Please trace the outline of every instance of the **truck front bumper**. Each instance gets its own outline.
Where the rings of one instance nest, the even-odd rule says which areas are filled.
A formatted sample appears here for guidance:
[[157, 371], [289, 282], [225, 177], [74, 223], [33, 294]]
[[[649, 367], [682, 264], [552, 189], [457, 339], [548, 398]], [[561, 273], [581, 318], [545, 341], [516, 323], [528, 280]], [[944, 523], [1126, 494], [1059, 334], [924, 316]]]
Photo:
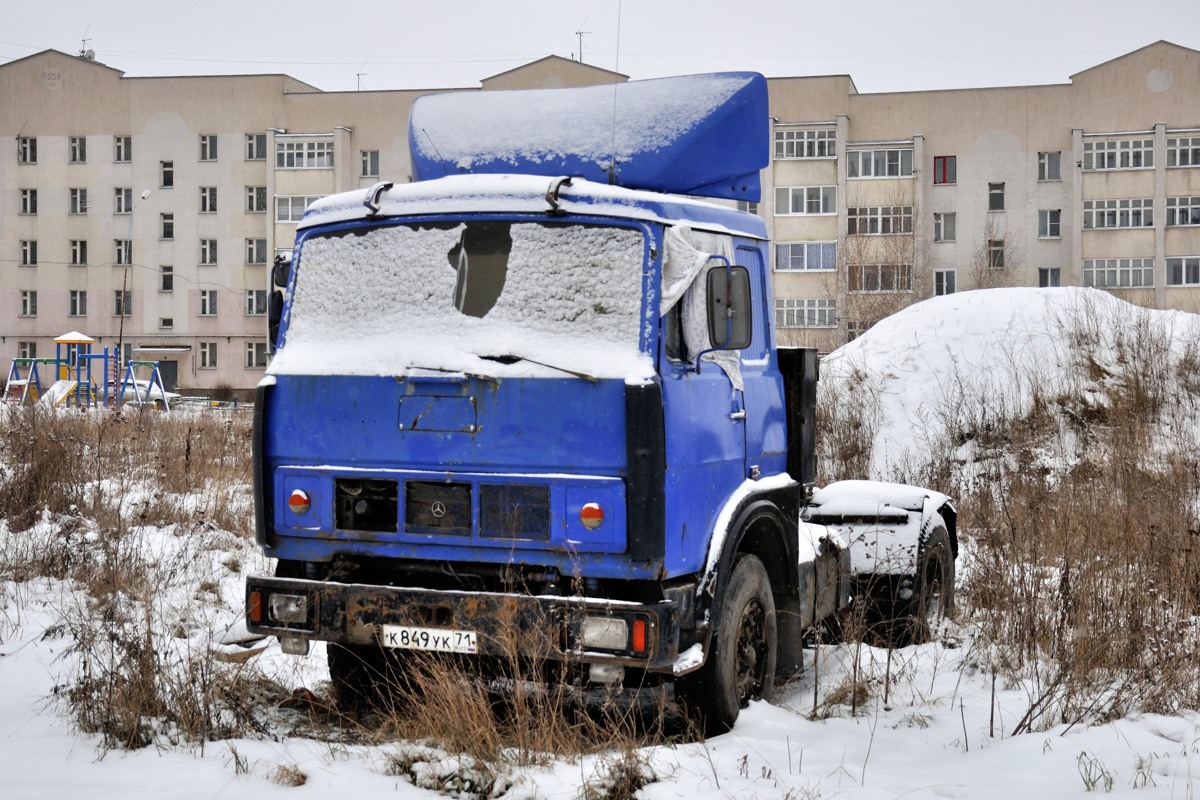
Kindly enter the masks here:
[[[258, 576], [247, 578], [246, 591], [247, 624], [251, 633], [276, 636], [292, 651], [312, 640], [344, 644], [397, 646], [396, 637], [384, 635], [393, 626], [436, 632], [438, 637], [473, 633], [474, 653], [485, 656], [538, 658], [561, 662], [635, 667], [654, 672], [672, 672], [679, 655], [680, 604], [670, 600], [649, 604], [580, 597], [540, 596], [512, 593], [450, 591]], [[407, 649], [432, 649], [418, 646]]]

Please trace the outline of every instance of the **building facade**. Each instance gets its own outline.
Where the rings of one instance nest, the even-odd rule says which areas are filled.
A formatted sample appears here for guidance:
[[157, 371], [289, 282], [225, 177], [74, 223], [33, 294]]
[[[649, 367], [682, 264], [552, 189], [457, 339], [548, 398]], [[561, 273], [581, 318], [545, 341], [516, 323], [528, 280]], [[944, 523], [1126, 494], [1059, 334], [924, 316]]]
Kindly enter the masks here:
[[[1066, 85], [859, 95], [849, 75], [768, 79], [774, 139], [761, 202], [751, 208], [765, 217], [773, 239], [777, 334], [780, 345], [832, 349], [896, 309], [933, 295], [994, 286], [1096, 285], [1143, 306], [1200, 311], [1200, 53], [1162, 41], [1073, 76]], [[88, 59], [50, 50], [0, 66], [0, 133], [13, 147], [0, 156], [0, 364], [18, 356], [52, 356], [54, 337], [75, 329], [132, 358], [159, 360], [168, 384], [188, 394], [254, 387], [267, 363], [266, 319], [270, 263], [290, 247], [302, 212], [315, 198], [388, 180], [409, 180], [407, 118], [418, 91], [325, 92], [284, 75], [125, 78], [120, 71]], [[626, 76], [553, 56], [483, 80], [481, 90], [593, 85], [626, 80]]]

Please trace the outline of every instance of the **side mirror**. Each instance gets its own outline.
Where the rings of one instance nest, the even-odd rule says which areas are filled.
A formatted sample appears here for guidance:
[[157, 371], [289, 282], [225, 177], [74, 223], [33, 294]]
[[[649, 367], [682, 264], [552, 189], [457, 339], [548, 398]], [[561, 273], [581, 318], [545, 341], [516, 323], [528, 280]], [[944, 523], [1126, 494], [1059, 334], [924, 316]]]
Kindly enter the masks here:
[[275, 259], [272, 271], [272, 280], [273, 286], [282, 289], [286, 289], [290, 275], [291, 267], [291, 261], [290, 257], [278, 256]]
[[274, 354], [283, 312], [284, 300], [283, 292], [277, 289], [271, 292], [268, 313], [268, 348], [270, 355]]
[[731, 350], [744, 349], [750, 345], [752, 337], [752, 314], [749, 270], [743, 266], [730, 265], [722, 269], [712, 269], [707, 276], [707, 316], [709, 336], [712, 348], [716, 350]]

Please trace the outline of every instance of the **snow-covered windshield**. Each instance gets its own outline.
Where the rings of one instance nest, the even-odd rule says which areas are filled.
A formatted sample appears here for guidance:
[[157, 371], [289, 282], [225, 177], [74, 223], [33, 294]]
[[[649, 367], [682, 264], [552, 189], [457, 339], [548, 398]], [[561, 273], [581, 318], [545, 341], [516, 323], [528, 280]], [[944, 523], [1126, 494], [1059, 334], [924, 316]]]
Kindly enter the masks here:
[[307, 239], [300, 255], [286, 341], [271, 365], [271, 373], [397, 375], [422, 369], [494, 376], [561, 376], [569, 371], [595, 377], [643, 378], [651, 369], [650, 357], [638, 352], [644, 233], [628, 227], [478, 220], [459, 223], [389, 226], [348, 231]]

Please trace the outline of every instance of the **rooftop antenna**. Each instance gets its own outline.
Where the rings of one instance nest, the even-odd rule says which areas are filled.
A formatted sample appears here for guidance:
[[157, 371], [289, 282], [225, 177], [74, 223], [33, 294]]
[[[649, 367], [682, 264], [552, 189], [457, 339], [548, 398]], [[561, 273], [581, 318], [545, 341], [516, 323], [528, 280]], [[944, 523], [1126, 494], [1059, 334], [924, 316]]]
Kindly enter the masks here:
[[616, 52], [614, 58], [613, 97], [613, 113], [612, 132], [613, 136], [611, 160], [609, 170], [609, 184], [615, 184], [617, 179], [617, 159], [616, 155], [617, 141], [617, 86], [618, 82], [620, 41], [622, 0], [618, 0], [616, 44]]
[[[357, 90], [361, 91], [362, 88], [361, 83], [361, 78], [369, 73], [361, 72], [356, 73], [357, 85]], [[360, 70], [364, 69], [366, 61], [365, 60], [361, 66], [360, 64]]]
[[91, 40], [85, 36], [89, 29], [85, 29], [85, 34], [81, 42], [81, 48], [78, 54], [79, 56], [88, 60], [95, 60], [95, 54], [93, 50], [88, 48], [87, 43]]
[[582, 54], [583, 48], [583, 36], [593, 32], [581, 30], [582, 28], [589, 18], [585, 18], [585, 20], [581, 23], [580, 28], [575, 33], [579, 40], [579, 62], [583, 64], [583, 58]]

